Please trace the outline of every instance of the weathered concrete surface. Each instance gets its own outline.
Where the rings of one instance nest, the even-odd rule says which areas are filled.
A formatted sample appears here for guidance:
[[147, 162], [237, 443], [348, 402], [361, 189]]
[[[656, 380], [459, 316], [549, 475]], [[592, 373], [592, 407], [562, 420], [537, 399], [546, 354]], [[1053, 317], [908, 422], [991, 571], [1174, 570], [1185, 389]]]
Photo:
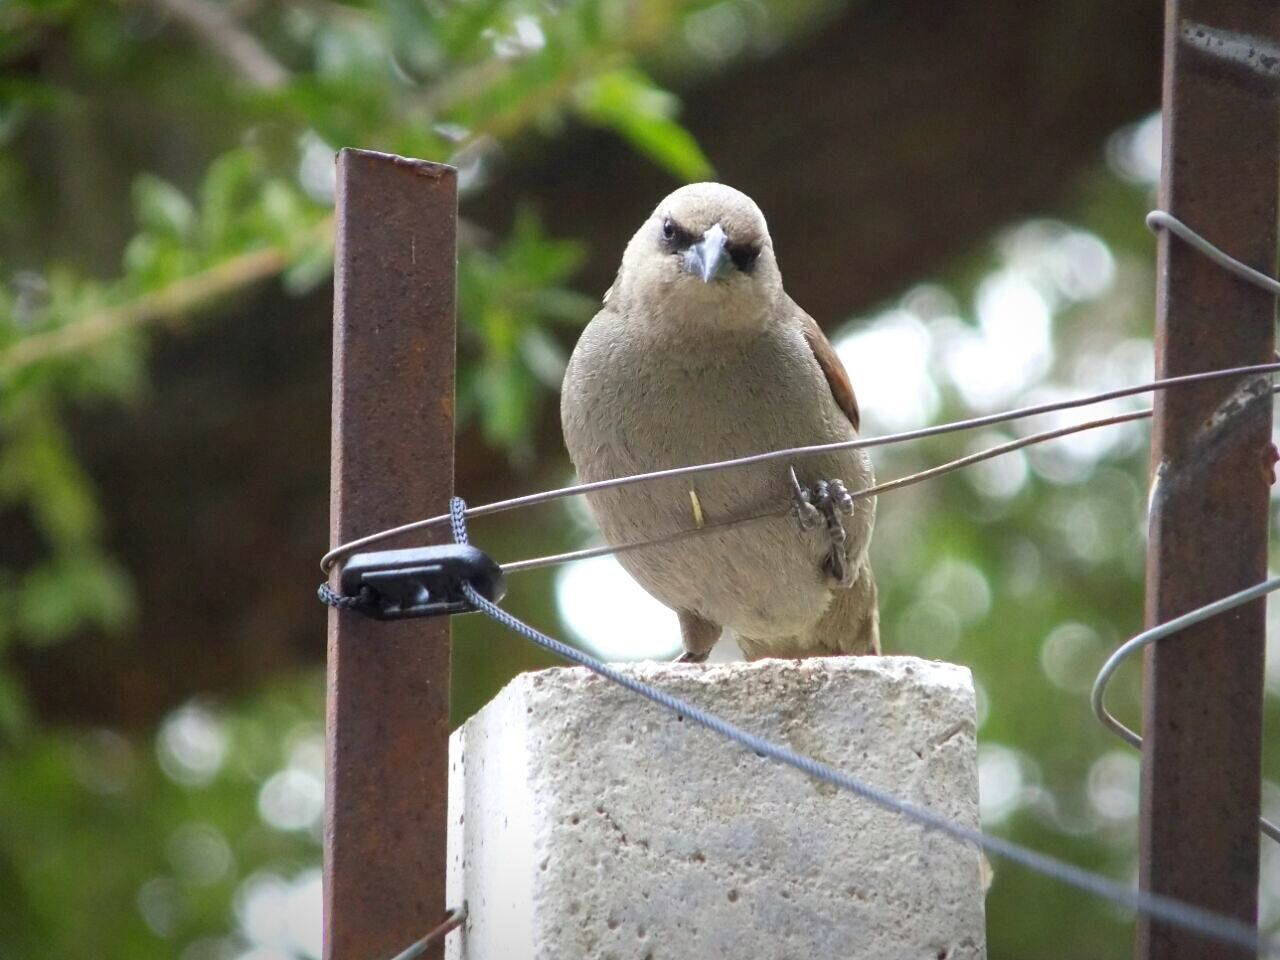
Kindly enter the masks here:
[[[737, 957], [755, 960], [973, 960], [985, 957], [983, 890], [978, 852], [725, 741], [581, 669], [554, 669], [520, 676], [451, 738], [448, 901], [467, 901], [471, 913], [464, 933], [451, 934], [446, 955], [455, 960], [696, 960]], [[974, 693], [968, 669], [904, 657], [863, 657], [713, 665], [636, 664], [632, 674], [911, 801], [971, 826], [978, 826]]]

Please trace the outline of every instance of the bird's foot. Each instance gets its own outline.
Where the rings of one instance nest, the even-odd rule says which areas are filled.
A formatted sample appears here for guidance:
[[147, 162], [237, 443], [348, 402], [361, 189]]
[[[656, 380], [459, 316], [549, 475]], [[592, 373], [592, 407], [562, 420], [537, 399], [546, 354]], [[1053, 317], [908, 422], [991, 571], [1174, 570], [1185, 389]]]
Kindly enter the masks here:
[[700, 653], [692, 651], [686, 650], [672, 660], [672, 662], [679, 663], [703, 663], [707, 661], [710, 651]]
[[818, 508], [814, 506], [812, 492], [800, 485], [794, 467], [790, 467], [789, 472], [792, 489], [792, 500], [791, 511], [803, 533], [815, 527], [821, 516]]
[[1264, 452], [1263, 462], [1263, 470], [1270, 486], [1275, 486], [1277, 479], [1277, 463], [1280, 462], [1280, 451], [1275, 443], [1271, 443]]
[[816, 525], [820, 517], [825, 519], [830, 548], [822, 564], [835, 586], [848, 587], [853, 583], [853, 571], [846, 552], [847, 535], [842, 517], [852, 515], [854, 508], [854, 501], [843, 481], [838, 479], [817, 481], [811, 488], [801, 487], [793, 467], [790, 472], [793, 490], [792, 511], [802, 531], [807, 531]]

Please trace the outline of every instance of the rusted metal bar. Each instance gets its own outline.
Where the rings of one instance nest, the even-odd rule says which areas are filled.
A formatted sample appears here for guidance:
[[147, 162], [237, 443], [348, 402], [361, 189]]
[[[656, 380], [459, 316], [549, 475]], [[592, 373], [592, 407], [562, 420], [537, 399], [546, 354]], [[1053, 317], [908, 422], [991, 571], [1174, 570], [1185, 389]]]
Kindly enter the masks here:
[[[1140, 858], [1140, 886], [1252, 923], [1256, 922], [1265, 606], [1261, 600], [1216, 617], [1146, 651]], [[1162, 206], [1213, 242], [1257, 269], [1273, 274], [1276, 257], [1277, 188], [1280, 181], [1280, 4], [1255, 0], [1170, 0], [1166, 3]], [[1264, 579], [1267, 566], [1271, 397], [1267, 378], [1246, 376], [1157, 394], [1153, 427], [1146, 619], [1153, 626]], [[1273, 359], [1274, 298], [1222, 269], [1164, 231], [1159, 238], [1156, 346], [1158, 376], [1165, 377]], [[1253, 956], [1147, 919], [1139, 919], [1136, 946], [1138, 960], [1202, 960]]]
[[[348, 148], [338, 158], [333, 381], [331, 542], [335, 544], [444, 509], [452, 492], [456, 249], [456, 180], [453, 168]], [[324, 952], [325, 960], [381, 960], [422, 937], [445, 911], [448, 702], [451, 630], [448, 618], [379, 623], [349, 611], [329, 611], [328, 654]]]

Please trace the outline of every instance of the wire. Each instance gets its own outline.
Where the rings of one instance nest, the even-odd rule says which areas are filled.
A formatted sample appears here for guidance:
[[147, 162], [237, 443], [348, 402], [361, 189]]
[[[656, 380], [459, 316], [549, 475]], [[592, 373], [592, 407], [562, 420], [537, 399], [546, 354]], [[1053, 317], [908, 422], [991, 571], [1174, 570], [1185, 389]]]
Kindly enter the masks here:
[[[468, 517], [476, 517], [554, 501], [562, 498], [647, 481], [725, 469], [777, 459], [798, 458], [829, 452], [880, 446], [1006, 422], [1036, 415], [1066, 410], [1133, 395], [1239, 375], [1280, 371], [1280, 363], [1251, 365], [1173, 377], [1071, 400], [1020, 408], [1014, 410], [891, 435], [778, 450], [735, 459], [667, 469], [556, 489], [496, 502], [469, 509]], [[1274, 295], [1280, 296], [1280, 282], [1232, 257], [1165, 210], [1151, 210], [1144, 221], [1150, 230], [1167, 229], [1223, 268]], [[447, 523], [449, 515], [439, 515], [377, 532], [337, 546], [322, 557], [321, 568], [326, 575], [338, 560], [361, 548], [398, 536]], [[582, 551], [563, 555], [564, 559], [547, 558], [537, 566], [600, 555], [607, 551], [594, 547], [595, 552]], [[742, 519], [736, 522], [750, 522], [768, 515]]]
[[[545, 491], [469, 508], [468, 519], [546, 503], [568, 497], [640, 483], [721, 470], [776, 460], [797, 459], [837, 451], [877, 447], [1008, 422], [1028, 417], [1072, 409], [1150, 392], [1237, 376], [1280, 372], [1280, 361], [1203, 372], [1158, 380], [1074, 399], [1042, 404], [894, 434], [771, 451], [733, 459], [660, 470]], [[337, 561], [357, 550], [393, 537], [446, 524], [450, 516], [444, 514], [383, 530], [332, 548], [321, 560], [321, 568], [327, 574]]]
[[[1148, 646], [1212, 617], [1280, 589], [1280, 577], [1276, 577], [1205, 605], [1136, 635], [1117, 648], [1102, 666], [1091, 689], [1091, 709], [1100, 723], [1136, 749], [1141, 749], [1143, 738], [1113, 716], [1105, 707], [1105, 693], [1112, 676], [1127, 659]], [[1173, 215], [1163, 210], [1153, 210], [1146, 217], [1146, 225], [1153, 231], [1165, 228], [1224, 269], [1275, 296], [1280, 296], [1280, 282], [1232, 257], [1210, 242]], [[1260, 820], [1260, 831], [1274, 841], [1280, 842], [1280, 827], [1263, 816]]]
[[[1113, 675], [1123, 663], [1135, 653], [1156, 642], [1212, 617], [1266, 595], [1280, 588], [1280, 577], [1274, 577], [1254, 586], [1205, 605], [1141, 633], [1122, 644], [1106, 661], [1096, 677], [1091, 693], [1091, 707], [1096, 718], [1106, 727], [1133, 747], [1141, 749], [1142, 738], [1114, 717], [1106, 708], [1104, 701], [1106, 689]], [[1265, 818], [1260, 819], [1260, 830], [1272, 840], [1280, 842], [1280, 827]]]
[[[1164, 896], [1130, 888], [1066, 862], [947, 819], [930, 810], [910, 804], [827, 765], [751, 733], [666, 692], [634, 679], [577, 649], [553, 639], [498, 607], [467, 583], [461, 586], [470, 603], [479, 611], [541, 647], [741, 745], [962, 842], [969, 843], [1053, 879], [1142, 914], [1213, 939], [1275, 956], [1280, 946], [1240, 921]], [[1066, 410], [1142, 393], [1234, 376], [1277, 372], [1280, 362], [1231, 368], [1163, 379], [1068, 401], [1039, 405], [881, 437], [777, 450], [734, 459], [668, 469], [551, 490], [467, 509], [460, 497], [450, 500], [450, 513], [389, 529], [340, 545], [322, 557], [321, 568], [327, 575], [334, 563], [355, 550], [403, 534], [450, 522], [456, 543], [467, 544], [466, 519], [626, 485], [824, 453], [886, 445]], [[1091, 706], [1099, 721], [1133, 746], [1141, 747], [1141, 738], [1105, 710], [1105, 688], [1120, 665], [1140, 649], [1220, 613], [1280, 589], [1279, 576], [1209, 604], [1133, 637], [1114, 652], [1100, 670], [1091, 693]], [[854, 493], [857, 500], [898, 489], [1028, 446], [1087, 429], [1150, 417], [1149, 409], [1030, 435], [935, 467]], [[1156, 209], [1145, 218], [1150, 230], [1166, 229], [1225, 269], [1275, 296], [1280, 296], [1280, 282], [1226, 254], [1169, 213]], [[651, 541], [593, 548], [508, 564], [503, 569], [513, 572], [667, 543], [723, 528], [786, 515], [777, 511], [705, 525]], [[432, 932], [393, 959], [413, 960], [466, 920], [465, 905]], [[1274, 840], [1280, 840], [1280, 828], [1262, 817], [1261, 830]]]
[[[1280, 946], [1243, 922], [1164, 896], [1130, 888], [1095, 873], [1015, 843], [950, 820], [929, 809], [911, 804], [826, 764], [754, 734], [665, 691], [638, 680], [585, 653], [543, 633], [494, 604], [467, 583], [461, 587], [475, 609], [551, 653], [586, 668], [600, 676], [746, 748], [855, 795], [931, 829], [977, 847], [1104, 900], [1208, 938], [1249, 949], [1255, 953], [1280, 956]], [[449, 517], [456, 543], [468, 543], [465, 503], [453, 497]]]
[[1252, 284], [1275, 296], [1280, 296], [1280, 282], [1231, 256], [1204, 238], [1170, 213], [1162, 210], [1150, 211], [1145, 220], [1146, 224], [1153, 232], [1163, 228], [1174, 234], [1221, 267]]
[[[911, 486], [947, 473], [1026, 447], [1090, 429], [1149, 418], [1152, 414], [1151, 409], [1137, 411], [1029, 435], [925, 470], [850, 493], [853, 500], [864, 499]], [[727, 519], [684, 530], [654, 539], [614, 545], [603, 545], [532, 559], [502, 564], [504, 573], [522, 572], [580, 560], [628, 552], [684, 540], [723, 529], [786, 516], [789, 510], [777, 510], [743, 517]]]
[[393, 957], [392, 960], [415, 960], [431, 947], [441, 943], [448, 934], [465, 923], [468, 915], [468, 906], [464, 903], [462, 907], [452, 910], [444, 921], [420, 939]]

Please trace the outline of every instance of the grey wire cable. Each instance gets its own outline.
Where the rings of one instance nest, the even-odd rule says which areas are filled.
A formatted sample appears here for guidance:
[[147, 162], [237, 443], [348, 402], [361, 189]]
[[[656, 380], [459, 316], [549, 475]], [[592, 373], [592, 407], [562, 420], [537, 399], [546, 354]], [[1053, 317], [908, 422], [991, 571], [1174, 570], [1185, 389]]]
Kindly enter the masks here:
[[[1212, 617], [1280, 589], [1280, 576], [1205, 605], [1141, 633], [1127, 641], [1114, 651], [1099, 671], [1091, 691], [1091, 709], [1100, 723], [1136, 749], [1141, 749], [1142, 737], [1112, 716], [1105, 706], [1105, 691], [1112, 677], [1122, 664], [1137, 652], [1156, 642]], [[1145, 223], [1151, 231], [1167, 230], [1224, 269], [1275, 296], [1280, 297], [1280, 282], [1227, 254], [1167, 211], [1157, 209], [1148, 213]], [[1280, 827], [1263, 816], [1260, 820], [1260, 830], [1273, 841], [1280, 842]]]
[[[1104, 703], [1105, 690], [1112, 676], [1122, 663], [1136, 652], [1155, 642], [1220, 613], [1280, 589], [1280, 578], [1275, 578], [1204, 606], [1135, 636], [1115, 651], [1104, 664], [1095, 681], [1091, 694], [1091, 703], [1094, 714], [1101, 723], [1134, 747], [1140, 749], [1143, 739], [1108, 712]], [[1168, 230], [1219, 266], [1275, 296], [1280, 296], [1280, 282], [1227, 254], [1168, 212], [1154, 209], [1146, 216], [1146, 224], [1150, 230]], [[1280, 828], [1263, 817], [1261, 824], [1263, 832], [1274, 840], [1280, 841]]]
[[1168, 212], [1156, 209], [1148, 213], [1145, 222], [1153, 232], [1162, 229], [1168, 230], [1219, 266], [1273, 295], [1280, 297], [1280, 282], [1273, 278], [1251, 267], [1226, 253]]
[[[754, 734], [665, 691], [639, 681], [580, 650], [552, 638], [487, 600], [466, 583], [462, 589], [476, 610], [555, 655], [586, 668], [600, 676], [739, 745], [912, 820], [918, 824], [980, 848], [1033, 871], [1117, 905], [1223, 943], [1229, 943], [1266, 956], [1280, 956], [1280, 945], [1240, 921], [1164, 896], [1130, 888], [1095, 873], [1021, 845], [954, 822], [926, 808], [911, 804], [826, 764]], [[465, 503], [459, 498], [451, 499], [449, 518], [456, 543], [468, 543]]]
[[[875, 447], [1006, 422], [1031, 416], [1070, 409], [1143, 393], [1230, 376], [1279, 371], [1280, 362], [1239, 367], [1169, 378], [1067, 401], [1037, 405], [901, 433], [837, 443], [813, 445], [766, 452], [746, 457], [651, 472], [551, 490], [496, 502], [469, 509], [468, 516], [475, 517], [548, 502], [567, 497], [636, 483], [713, 471], [773, 460], [806, 457], [832, 451]], [[1149, 212], [1144, 221], [1150, 230], [1166, 229], [1226, 270], [1276, 296], [1280, 296], [1280, 282], [1227, 254], [1168, 212], [1158, 209]], [[358, 549], [393, 537], [443, 524], [449, 520], [448, 515], [440, 515], [385, 530], [339, 545], [321, 559], [321, 570], [327, 575], [336, 561]]]
[[[802, 458], [835, 451], [877, 447], [1004, 423], [1033, 416], [1073, 409], [1150, 392], [1237, 376], [1280, 372], [1280, 361], [1203, 372], [1158, 380], [1074, 399], [1035, 405], [895, 434], [770, 451], [734, 459], [660, 470], [550, 490], [468, 508], [468, 519], [546, 503], [572, 496], [634, 484], [721, 470], [770, 461]], [[355, 551], [390, 538], [449, 523], [447, 513], [376, 532], [333, 548], [321, 560], [322, 571], [327, 574], [337, 561]]]
[[[849, 493], [855, 501], [902, 489], [1016, 450], [1090, 429], [1149, 418], [1153, 411], [1150, 408], [1033, 434], [962, 457], [925, 470]], [[515, 573], [608, 555], [613, 555], [676, 542], [723, 529], [786, 516], [790, 512], [788, 508], [714, 522], [653, 539], [613, 545], [604, 545], [526, 560], [501, 564], [504, 573]]]
[[[1122, 664], [1134, 654], [1148, 646], [1214, 616], [1264, 596], [1280, 588], [1280, 577], [1274, 577], [1254, 586], [1205, 605], [1134, 636], [1114, 651], [1101, 668], [1095, 680], [1091, 693], [1091, 708], [1098, 721], [1134, 748], [1141, 749], [1142, 737], [1115, 718], [1107, 709], [1104, 701], [1106, 689], [1112, 677]], [[1260, 830], [1274, 841], [1280, 842], [1280, 827], [1264, 817], [1260, 819]]]

